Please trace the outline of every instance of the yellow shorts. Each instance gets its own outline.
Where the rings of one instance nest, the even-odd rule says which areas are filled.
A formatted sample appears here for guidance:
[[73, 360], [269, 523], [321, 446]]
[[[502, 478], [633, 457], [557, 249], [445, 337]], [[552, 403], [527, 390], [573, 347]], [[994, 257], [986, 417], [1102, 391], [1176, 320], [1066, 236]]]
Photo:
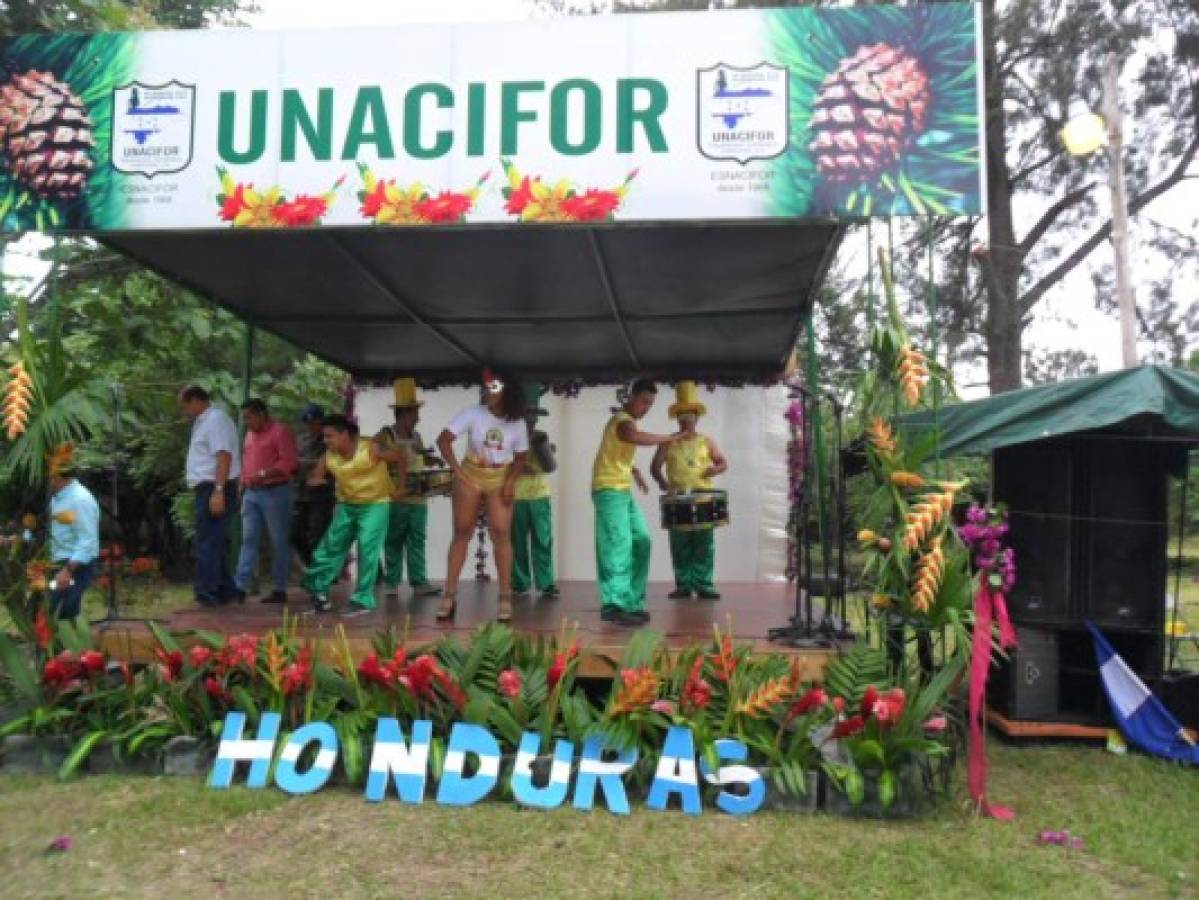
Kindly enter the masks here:
[[463, 472], [469, 481], [485, 495], [489, 495], [497, 493], [502, 489], [510, 467], [506, 465], [497, 468], [485, 467], [474, 464], [471, 460], [467, 459], [462, 464]]

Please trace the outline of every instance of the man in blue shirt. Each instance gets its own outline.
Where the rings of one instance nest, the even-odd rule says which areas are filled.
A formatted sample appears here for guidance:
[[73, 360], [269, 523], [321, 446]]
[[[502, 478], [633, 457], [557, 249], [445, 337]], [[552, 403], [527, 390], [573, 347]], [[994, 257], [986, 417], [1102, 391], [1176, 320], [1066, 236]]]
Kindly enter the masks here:
[[51, 610], [60, 618], [73, 618], [79, 615], [83, 593], [98, 574], [100, 546], [99, 535], [99, 507], [92, 493], [74, 478], [70, 468], [66, 467], [51, 476], [50, 483], [52, 494], [50, 506], [50, 557], [57, 571], [50, 586]]

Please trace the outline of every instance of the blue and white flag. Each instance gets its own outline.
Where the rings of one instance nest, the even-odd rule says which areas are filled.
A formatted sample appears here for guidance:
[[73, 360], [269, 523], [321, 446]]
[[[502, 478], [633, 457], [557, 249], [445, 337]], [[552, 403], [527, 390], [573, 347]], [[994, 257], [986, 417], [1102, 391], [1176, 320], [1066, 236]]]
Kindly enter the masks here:
[[1124, 735], [1131, 743], [1150, 754], [1199, 765], [1199, 746], [1190, 740], [1183, 728], [1115, 651], [1094, 624], [1088, 621], [1087, 625], [1093, 635], [1098, 666], [1114, 717]]

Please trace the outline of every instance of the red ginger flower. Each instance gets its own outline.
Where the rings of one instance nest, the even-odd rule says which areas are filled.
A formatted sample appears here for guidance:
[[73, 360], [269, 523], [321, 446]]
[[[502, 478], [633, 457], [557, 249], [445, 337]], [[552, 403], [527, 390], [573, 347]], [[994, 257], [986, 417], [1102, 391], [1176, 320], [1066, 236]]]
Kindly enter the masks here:
[[281, 680], [281, 685], [284, 695], [290, 695], [299, 691], [312, 689], [313, 683], [313, 675], [309, 649], [305, 647], [300, 653], [298, 659], [283, 670]]
[[43, 670], [43, 682], [56, 688], [61, 689], [74, 679], [80, 674], [80, 667], [78, 662], [69, 651], [64, 651], [57, 656], [47, 661]]
[[832, 734], [832, 738], [841, 738], [851, 736], [861, 732], [865, 726], [865, 720], [863, 716], [859, 715], [855, 715], [849, 719], [836, 723]]
[[869, 716], [872, 712], [880, 696], [876, 687], [870, 684], [865, 691], [861, 702], [859, 711], [862, 716]]
[[105, 659], [102, 653], [94, 650], [89, 650], [81, 653], [79, 659], [82, 670], [90, 677], [103, 671], [105, 666]]
[[579, 649], [578, 641], [576, 639], [566, 651], [560, 651], [555, 654], [554, 661], [547, 673], [547, 684], [550, 689], [556, 686], [563, 676], [570, 662], [578, 655]]
[[896, 724], [902, 716], [906, 703], [904, 691], [900, 688], [895, 688], [876, 701], [872, 709], [872, 713], [880, 724], [890, 726]]
[[216, 701], [227, 704], [231, 702], [233, 698], [231, 693], [227, 691], [218, 679], [210, 675], [205, 681], [205, 691]]
[[689, 707], [696, 710], [706, 708], [711, 699], [711, 686], [702, 678], [701, 673], [704, 660], [703, 656], [699, 656], [694, 662], [683, 687], [681, 697], [684, 707]]
[[520, 673], [517, 670], [509, 669], [502, 672], [498, 679], [498, 687], [500, 692], [507, 697], [511, 699], [517, 698], [520, 694], [522, 682]]
[[44, 650], [48, 648], [52, 639], [52, 632], [45, 609], [39, 605], [35, 618], [34, 628], [37, 646]]
[[465, 709], [468, 699], [464, 691], [451, 675], [438, 667], [435, 672], [435, 679], [445, 695], [460, 713]]
[[175, 681], [182, 672], [183, 662], [183, 653], [177, 650], [168, 652], [158, 647], [154, 653], [162, 664], [160, 668], [160, 672], [166, 681]]
[[394, 677], [390, 667], [385, 667], [380, 664], [377, 654], [371, 653], [360, 662], [357, 668], [357, 673], [361, 679], [386, 687], [392, 684]]
[[405, 674], [401, 677], [401, 681], [411, 692], [415, 696], [422, 699], [431, 697], [434, 681], [439, 670], [435, 657], [425, 654], [416, 659], [407, 668]]
[[189, 661], [193, 668], [201, 668], [210, 662], [214, 658], [214, 653], [212, 649], [203, 645], [197, 645], [190, 648], [189, 653]]
[[788, 713], [787, 718], [788, 723], [796, 718], [828, 704], [828, 695], [821, 687], [812, 687], [793, 704]]

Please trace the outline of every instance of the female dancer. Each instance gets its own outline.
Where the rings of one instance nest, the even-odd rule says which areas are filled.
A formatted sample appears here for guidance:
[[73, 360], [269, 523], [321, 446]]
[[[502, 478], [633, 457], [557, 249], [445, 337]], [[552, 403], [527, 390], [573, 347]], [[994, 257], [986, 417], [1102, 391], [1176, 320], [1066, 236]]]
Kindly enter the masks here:
[[[499, 590], [498, 621], [510, 621], [512, 612], [510, 583], [513, 561], [510, 533], [516, 481], [524, 467], [529, 446], [527, 428], [524, 420], [525, 398], [520, 383], [485, 369], [483, 376], [483, 403], [458, 412], [438, 438], [437, 445], [442, 457], [455, 474], [452, 500], [453, 536], [449, 550], [443, 602], [437, 614], [437, 620], [450, 620], [455, 614], [457, 586], [480, 510], [485, 509], [498, 572]], [[461, 434], [467, 435], [467, 453], [460, 463], [452, 445]]]

